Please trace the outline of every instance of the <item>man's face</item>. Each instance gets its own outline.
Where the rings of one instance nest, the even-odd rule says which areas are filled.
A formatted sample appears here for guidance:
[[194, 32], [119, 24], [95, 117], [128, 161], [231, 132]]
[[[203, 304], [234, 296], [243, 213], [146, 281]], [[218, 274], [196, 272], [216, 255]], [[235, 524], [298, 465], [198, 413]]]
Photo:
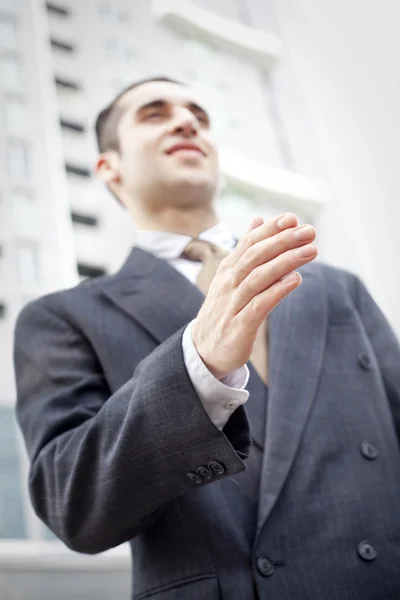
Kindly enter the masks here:
[[182, 85], [166, 82], [149, 82], [129, 91], [121, 99], [120, 109], [122, 114], [117, 129], [119, 144], [119, 168], [122, 188], [127, 197], [137, 198], [146, 203], [157, 203], [168, 197], [178, 204], [212, 199], [217, 188], [219, 176], [218, 153], [211, 134], [209, 117], [198, 98], [190, 89]]

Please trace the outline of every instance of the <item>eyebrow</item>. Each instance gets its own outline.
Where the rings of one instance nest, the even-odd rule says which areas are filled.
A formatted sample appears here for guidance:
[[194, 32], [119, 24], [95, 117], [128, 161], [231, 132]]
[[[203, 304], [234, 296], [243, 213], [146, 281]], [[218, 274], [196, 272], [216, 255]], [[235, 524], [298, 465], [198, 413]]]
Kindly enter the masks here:
[[[137, 109], [136, 114], [138, 115], [144, 112], [153, 108], [165, 108], [168, 104], [167, 100], [160, 99], [156, 99], [152, 101], [142, 105]], [[205, 109], [201, 107], [201, 106], [194, 102], [190, 102], [185, 105], [191, 112], [199, 112], [203, 114], [209, 120], [209, 116]]]

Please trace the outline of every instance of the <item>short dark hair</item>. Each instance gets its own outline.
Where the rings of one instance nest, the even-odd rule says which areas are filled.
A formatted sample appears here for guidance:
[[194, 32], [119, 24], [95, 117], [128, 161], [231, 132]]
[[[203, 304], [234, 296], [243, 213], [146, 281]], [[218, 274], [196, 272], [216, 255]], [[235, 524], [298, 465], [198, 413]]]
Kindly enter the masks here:
[[154, 82], [164, 82], [173, 83], [179, 85], [186, 85], [182, 82], [165, 76], [154, 76], [134, 82], [120, 92], [109, 105], [102, 110], [97, 117], [95, 124], [95, 129], [98, 148], [100, 153], [112, 150], [119, 151], [119, 142], [117, 134], [117, 126], [122, 115], [118, 105], [121, 98], [129, 91], [147, 83]]

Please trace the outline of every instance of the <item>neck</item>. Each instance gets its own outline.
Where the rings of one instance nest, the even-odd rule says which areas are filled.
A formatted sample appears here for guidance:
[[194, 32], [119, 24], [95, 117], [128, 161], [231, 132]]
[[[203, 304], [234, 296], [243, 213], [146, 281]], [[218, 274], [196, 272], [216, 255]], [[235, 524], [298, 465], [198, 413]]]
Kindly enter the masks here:
[[138, 229], [157, 231], [165, 231], [173, 233], [179, 233], [194, 237], [198, 236], [200, 233], [217, 224], [218, 218], [213, 206], [168, 207], [152, 212], [148, 210], [135, 210], [133, 216], [135, 224]]

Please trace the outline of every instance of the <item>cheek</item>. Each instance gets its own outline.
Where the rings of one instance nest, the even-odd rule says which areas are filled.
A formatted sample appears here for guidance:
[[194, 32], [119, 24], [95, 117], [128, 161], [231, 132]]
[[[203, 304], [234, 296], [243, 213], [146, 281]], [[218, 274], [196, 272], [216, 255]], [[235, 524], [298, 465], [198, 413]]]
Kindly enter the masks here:
[[210, 135], [211, 136], [207, 136], [207, 140], [206, 141], [210, 158], [213, 164], [218, 165], [219, 163], [219, 155], [216, 143], [213, 137]]
[[140, 143], [132, 143], [124, 149], [122, 164], [122, 168], [126, 176], [130, 178], [130, 179], [140, 177], [141, 173], [151, 166], [154, 161], [154, 152], [150, 143], [144, 143], [143, 141]]
[[142, 144], [132, 144], [126, 148], [121, 163], [121, 174], [124, 186], [128, 189], [135, 193], [142, 191], [150, 187], [158, 178], [161, 171], [160, 166], [157, 162], [157, 154], [155, 153], [154, 146], [151, 142], [145, 143], [142, 140]]

